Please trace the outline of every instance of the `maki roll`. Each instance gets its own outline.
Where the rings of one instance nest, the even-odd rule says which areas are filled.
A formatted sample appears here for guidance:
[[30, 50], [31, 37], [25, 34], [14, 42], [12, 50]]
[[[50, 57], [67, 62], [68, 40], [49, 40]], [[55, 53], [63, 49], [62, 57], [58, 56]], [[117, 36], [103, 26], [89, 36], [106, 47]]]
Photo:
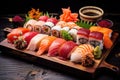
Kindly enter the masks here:
[[99, 46], [100, 46], [101, 49], [103, 49], [103, 35], [104, 37], [103, 33], [95, 31], [91, 31], [93, 32], [90, 32], [89, 37], [89, 44], [93, 45], [94, 47]]
[[74, 42], [75, 41], [76, 43], [77, 37], [77, 32], [78, 30], [74, 28], [68, 31], [70, 32], [68, 32], [72, 37]]
[[84, 44], [88, 43], [90, 30], [89, 29], [81, 28], [80, 28], [77, 33], [77, 43], [78, 45], [83, 44]]
[[37, 32], [41, 33], [42, 31], [42, 26], [46, 23], [43, 21], [37, 21], [34, 25], [34, 31]]
[[45, 22], [45, 23], [42, 27], [42, 33], [45, 34], [50, 35], [51, 33], [51, 28], [55, 25], [51, 22]]
[[60, 34], [61, 26], [56, 26], [52, 27], [51, 31], [51, 35], [56, 37], [60, 37]]
[[34, 31], [34, 25], [37, 21], [38, 20], [31, 19], [25, 23], [23, 27], [26, 28], [31, 29], [29, 30]]

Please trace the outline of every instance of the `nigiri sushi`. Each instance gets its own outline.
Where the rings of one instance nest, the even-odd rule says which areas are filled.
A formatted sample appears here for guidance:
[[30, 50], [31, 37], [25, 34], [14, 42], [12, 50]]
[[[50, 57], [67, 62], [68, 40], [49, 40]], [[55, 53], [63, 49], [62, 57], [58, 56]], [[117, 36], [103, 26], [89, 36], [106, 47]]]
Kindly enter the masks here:
[[32, 31], [25, 33], [23, 36], [23, 37], [27, 44], [28, 45], [30, 41], [35, 35], [39, 34], [40, 33], [33, 31]]
[[103, 43], [104, 45], [103, 40], [103, 35], [104, 37], [103, 33], [96, 31], [92, 31], [91, 33], [90, 31], [89, 38], [89, 44], [93, 45], [94, 47], [99, 46], [100, 46], [100, 49], [103, 49]]
[[70, 61], [77, 63], [79, 63], [84, 66], [89, 67], [89, 66], [93, 66], [95, 62], [94, 60], [94, 56], [92, 52], [93, 52], [94, 48], [92, 45], [88, 44], [81, 44], [80, 46], [76, 46], [76, 47], [72, 49], [70, 59]]
[[20, 27], [13, 29], [11, 32], [7, 34], [7, 40], [8, 42], [13, 44], [15, 40], [17, 40], [19, 36], [20, 36], [26, 33], [27, 32], [31, 31], [30, 30], [26, 28]]
[[42, 33], [44, 34], [51, 35], [51, 28], [55, 25], [51, 22], [45, 22], [45, 23], [42, 27]]
[[31, 30], [32, 31], [34, 31], [34, 25], [37, 21], [38, 20], [31, 19], [30, 20], [26, 22], [23, 26], [25, 28], [27, 28]]
[[78, 45], [83, 44], [84, 44], [88, 43], [90, 30], [89, 29], [81, 28], [77, 31], [77, 43]]
[[71, 41], [67, 41], [64, 43], [63, 44], [59, 49], [58, 52], [60, 59], [61, 59], [65, 60], [70, 58], [70, 51], [76, 46], [78, 46], [75, 42]]
[[39, 45], [42, 40], [43, 39], [49, 35], [43, 34], [38, 34], [34, 36], [30, 41], [30, 42], [27, 47], [27, 50], [35, 51], [36, 50], [39, 48]]
[[49, 37], [45, 37], [41, 42], [39, 46], [39, 48], [36, 54], [37, 55], [39, 56], [42, 55], [46, 50], [47, 52], [49, 47], [56, 38], [55, 36], [47, 36]]
[[48, 50], [48, 54], [46, 55], [50, 56], [54, 56], [58, 55], [58, 51], [61, 45], [66, 42], [66, 40], [61, 38], [56, 38], [52, 43], [49, 48]]
[[60, 37], [61, 26], [57, 25], [59, 26], [56, 26], [52, 27], [51, 31], [51, 35], [56, 37]]
[[34, 31], [41, 33], [42, 33], [42, 26], [46, 23], [43, 21], [37, 21], [34, 25]]

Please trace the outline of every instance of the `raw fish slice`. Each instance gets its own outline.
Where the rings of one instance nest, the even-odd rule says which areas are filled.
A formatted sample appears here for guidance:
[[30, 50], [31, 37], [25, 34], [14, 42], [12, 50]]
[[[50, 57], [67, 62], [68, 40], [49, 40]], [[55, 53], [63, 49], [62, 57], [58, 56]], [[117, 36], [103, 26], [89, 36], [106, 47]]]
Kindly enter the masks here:
[[26, 33], [23, 35], [24, 40], [27, 42], [27, 46], [28, 45], [30, 41], [34, 36], [38, 34], [38, 32], [31, 31]]
[[47, 55], [50, 56], [56, 56], [58, 53], [58, 51], [61, 45], [66, 42], [66, 40], [61, 38], [56, 38], [52, 43], [49, 48], [48, 53]]
[[79, 46], [74, 42], [72, 41], [67, 41], [59, 48], [58, 53], [61, 58], [59, 59], [63, 58], [61, 59], [69, 59], [70, 57], [70, 52], [75, 46]]
[[41, 55], [46, 51], [48, 51], [48, 49], [51, 44], [51, 43], [57, 38], [53, 36], [49, 36], [45, 38], [41, 41], [39, 48], [39, 49], [36, 54], [36, 55], [40, 56]]
[[11, 32], [7, 34], [7, 38], [8, 42], [13, 44], [15, 40], [17, 40], [19, 36], [20, 36], [30, 31], [29, 29], [21, 27], [20, 27], [13, 29]]
[[49, 35], [42, 34], [38, 34], [33, 37], [28, 45], [27, 50], [29, 50], [34, 51], [38, 49], [39, 45], [42, 40], [43, 39]]
[[94, 47], [99, 46], [100, 46], [101, 49], [103, 49], [103, 40], [104, 34], [101, 32], [96, 31], [92, 31], [91, 33], [90, 31], [89, 38], [89, 44], [93, 45]]
[[81, 28], [77, 31], [77, 40], [76, 41], [78, 42], [76, 42], [78, 45], [83, 44], [89, 43], [88, 42], [90, 30], [89, 29]]

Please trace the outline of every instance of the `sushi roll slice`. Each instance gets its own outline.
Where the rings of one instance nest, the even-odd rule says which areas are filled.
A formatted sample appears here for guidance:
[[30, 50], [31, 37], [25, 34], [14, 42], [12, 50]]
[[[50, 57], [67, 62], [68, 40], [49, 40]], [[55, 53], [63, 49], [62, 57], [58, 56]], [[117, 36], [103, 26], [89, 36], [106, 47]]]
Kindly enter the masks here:
[[49, 35], [43, 34], [38, 34], [34, 36], [30, 41], [30, 42], [27, 47], [27, 50], [35, 51], [36, 50], [39, 48], [39, 45], [42, 40], [43, 39]]
[[70, 27], [63, 27], [61, 30], [69, 31], [70, 29]]
[[95, 31], [91, 31], [93, 32], [90, 32], [89, 37], [89, 44], [93, 45], [94, 47], [99, 46], [100, 46], [101, 49], [103, 49], [103, 35], [104, 37], [103, 33]]
[[77, 34], [78, 30], [74, 28], [71, 29], [71, 31], [70, 29], [68, 33], [72, 36], [74, 42], [75, 41], [76, 43], [77, 38]]
[[27, 28], [31, 30], [32, 31], [34, 31], [34, 25], [37, 21], [38, 20], [31, 19], [30, 20], [26, 22], [23, 26], [25, 28]]
[[60, 37], [61, 26], [55, 26], [53, 27], [52, 27], [51, 31], [51, 35], [56, 37]]
[[55, 25], [51, 22], [45, 22], [45, 23], [42, 27], [42, 33], [45, 34], [50, 35], [51, 33], [51, 28]]
[[37, 32], [42, 33], [42, 26], [46, 23], [43, 21], [37, 21], [34, 25], [34, 31]]
[[84, 44], [88, 43], [90, 30], [89, 29], [81, 28], [80, 28], [77, 33], [77, 43], [78, 45], [83, 44]]

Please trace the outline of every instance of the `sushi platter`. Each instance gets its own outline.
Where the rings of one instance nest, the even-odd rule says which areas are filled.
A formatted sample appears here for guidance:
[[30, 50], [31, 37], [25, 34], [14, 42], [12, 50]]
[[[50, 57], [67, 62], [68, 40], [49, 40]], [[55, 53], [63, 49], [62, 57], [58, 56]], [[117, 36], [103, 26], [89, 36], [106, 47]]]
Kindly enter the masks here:
[[[101, 67], [105, 67], [115, 71], [115, 70], [119, 70], [119, 68], [113, 65], [107, 63], [105, 60], [110, 53], [113, 47], [115, 46], [117, 38], [118, 38], [119, 34], [111, 29], [107, 27], [102, 27], [91, 23], [78, 21], [77, 17], [79, 15], [76, 13], [70, 13], [67, 18], [63, 18], [67, 15], [63, 13], [63, 14], [60, 15], [60, 19], [59, 20], [53, 17], [43, 16], [38, 16], [33, 19], [29, 19], [25, 22], [23, 26], [19, 26], [16, 28], [12, 29], [8, 28], [4, 29], [5, 32], [7, 32], [6, 37], [7, 38], [0, 42], [0, 47], [1, 51], [7, 53], [11, 55], [17, 56], [20, 58], [26, 59], [28, 60], [37, 62], [38, 64], [42, 64], [57, 70], [57, 69], [63, 71], [79, 76], [79, 75], [90, 74], [90, 75], [95, 73], [96, 69], [100, 68]], [[64, 9], [63, 7], [63, 11], [68, 11], [69, 13], [70, 8]], [[36, 18], [40, 17], [39, 18], [39, 19]], [[18, 15], [17, 18], [18, 20]], [[76, 23], [77, 20], [78, 22]]]
[[[67, 71], [72, 73], [72, 71], [76, 71], [75, 72], [75, 73], [73, 72], [73, 74], [78, 75], [76, 74], [83, 72], [81, 73], [93, 74], [96, 70], [96, 69], [100, 67], [101, 64], [103, 67], [105, 67], [110, 68], [114, 66], [110, 64], [109, 63], [109, 67], [103, 64], [103, 66], [102, 64], [103, 62], [106, 63], [105, 61], [106, 57], [107, 57], [114, 46], [115, 44], [115, 42], [118, 36], [118, 33], [113, 33], [112, 40], [114, 44], [110, 49], [106, 50], [103, 51], [103, 54], [101, 59], [97, 60], [95, 60], [95, 65], [91, 67], [86, 67], [82, 66], [79, 64], [72, 63], [71, 61], [67, 60], [65, 61], [60, 59], [56, 57], [49, 57], [45, 54], [40, 56], [35, 55], [36, 52], [35, 51], [21, 50], [15, 48], [14, 46], [7, 42], [7, 39], [6, 39], [1, 42], [0, 43], [0, 48], [2, 51], [10, 54], [18, 55], [20, 57], [24, 58], [28, 60], [36, 61], [41, 64], [51, 67], [57, 69], [55, 68], [59, 69], [58, 68], [62, 70], [63, 69], [70, 68], [70, 71], [66, 70]], [[51, 65], [55, 64], [54, 65], [54, 66]], [[113, 67], [116, 68], [116, 66]], [[6, 51], [7, 49], [7, 52]], [[58, 67], [59, 66], [61, 67]]]

